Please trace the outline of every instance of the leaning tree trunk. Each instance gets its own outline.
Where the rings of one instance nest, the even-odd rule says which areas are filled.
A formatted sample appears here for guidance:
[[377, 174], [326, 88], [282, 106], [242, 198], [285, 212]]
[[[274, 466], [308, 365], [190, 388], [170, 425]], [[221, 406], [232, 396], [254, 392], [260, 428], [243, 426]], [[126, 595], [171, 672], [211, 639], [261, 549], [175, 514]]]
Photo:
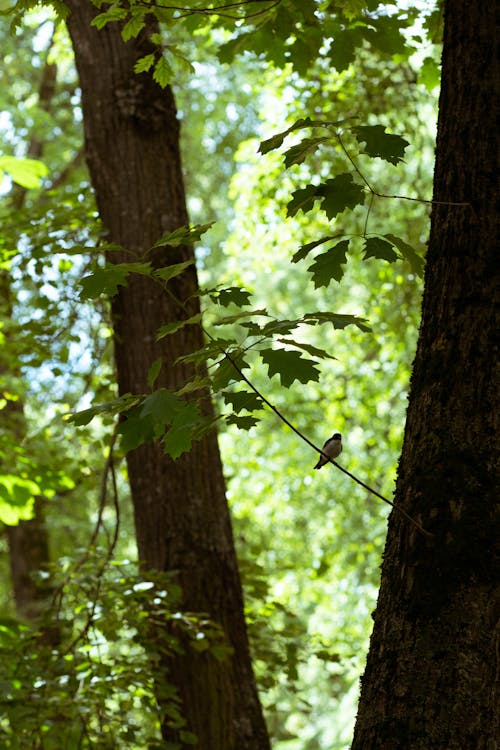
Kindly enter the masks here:
[[493, 269], [499, 253], [495, 217], [495, 191], [498, 172], [495, 105], [499, 95], [499, 72], [494, 63], [495, 3], [476, 3], [465, 0], [449, 0], [445, 4], [444, 50], [433, 200], [445, 202], [468, 201], [469, 208], [435, 203], [433, 209], [420, 334], [413, 370], [403, 450], [399, 468], [395, 500], [435, 535], [428, 541], [394, 512], [391, 516], [382, 571], [381, 585], [352, 750], [494, 750], [499, 737], [499, 629], [498, 507], [495, 486], [498, 392], [495, 382], [494, 332], [498, 329], [493, 306], [498, 299], [498, 282]]
[[[197, 734], [202, 750], [265, 750], [269, 745], [253, 676], [243, 612], [243, 602], [216, 434], [212, 432], [174, 462], [157, 443], [150, 442], [129, 453], [127, 459], [134, 510], [139, 556], [144, 566], [162, 571], [178, 571], [185, 610], [206, 613], [223, 627], [234, 654], [222, 662], [188, 648], [181, 656], [165, 665], [165, 678], [178, 689], [189, 730]], [[108, 262], [128, 262], [150, 248], [162, 235], [188, 223], [179, 148], [179, 129], [172, 90], [160, 88], [149, 74], [136, 75], [133, 71], [137, 59], [152, 51], [146, 33], [124, 44], [118, 24], [109, 24], [100, 32], [90, 25], [95, 10], [90, 1], [70, 0], [68, 23], [81, 84], [87, 159], [100, 213], [110, 241], [125, 248], [125, 252], [111, 252]], [[170, 283], [173, 299], [147, 277], [135, 276], [112, 300], [116, 365], [120, 394], [148, 392], [147, 371], [160, 355], [164, 364], [156, 385], [177, 390], [192, 373], [188, 366], [173, 365], [177, 358], [203, 346], [202, 330], [193, 324], [157, 343], [155, 334], [160, 326], [199, 312], [196, 272], [192, 268]], [[162, 266], [194, 258], [192, 248], [158, 248], [153, 263]], [[164, 740], [178, 740], [177, 733], [163, 725]], [[211, 408], [208, 392], [203, 396], [207, 413]], [[173, 298], [181, 299], [182, 307]]]

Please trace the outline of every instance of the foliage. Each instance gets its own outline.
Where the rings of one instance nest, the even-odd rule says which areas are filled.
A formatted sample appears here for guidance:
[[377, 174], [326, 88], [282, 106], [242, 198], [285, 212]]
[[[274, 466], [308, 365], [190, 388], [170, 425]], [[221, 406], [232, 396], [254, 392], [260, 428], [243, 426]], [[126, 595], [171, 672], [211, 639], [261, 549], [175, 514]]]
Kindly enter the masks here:
[[[185, 728], [178, 697], [165, 680], [163, 665], [170, 655], [181, 653], [185, 647], [207, 652], [212, 658], [224, 659], [228, 652], [221, 629], [199, 614], [183, 613], [178, 608], [180, 591], [170, 576], [152, 571], [146, 576], [136, 573], [136, 565], [128, 560], [115, 559], [103, 572], [101, 561], [108, 556], [108, 549], [98, 546], [78, 559], [62, 558], [53, 572], [55, 588], [52, 605], [46, 609], [38, 631], [6, 617], [0, 624], [1, 683], [2, 693], [0, 721], [0, 737], [4, 748], [22, 748], [38, 740], [44, 748], [77, 747], [144, 748], [161, 747], [159, 724], [161, 717], [155, 699], [154, 684], [159, 685], [165, 702], [162, 708], [171, 726], [181, 729], [181, 737], [188, 746], [196, 741]], [[164, 626], [167, 621], [169, 625], [167, 636]], [[102, 572], [96, 579], [96, 569]]]

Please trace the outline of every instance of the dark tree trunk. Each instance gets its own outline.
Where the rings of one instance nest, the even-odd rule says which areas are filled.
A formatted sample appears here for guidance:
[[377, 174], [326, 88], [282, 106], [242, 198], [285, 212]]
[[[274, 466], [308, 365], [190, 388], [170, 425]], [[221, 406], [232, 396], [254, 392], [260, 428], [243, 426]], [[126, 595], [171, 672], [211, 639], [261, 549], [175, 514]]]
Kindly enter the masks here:
[[470, 209], [442, 204], [433, 207], [420, 334], [412, 376], [404, 444], [399, 469], [395, 500], [435, 535], [428, 541], [393, 511], [384, 556], [381, 585], [352, 750], [494, 750], [500, 737], [499, 714], [499, 610], [497, 438], [498, 384], [495, 380], [494, 332], [499, 330], [494, 306], [498, 301], [498, 244], [495, 197], [498, 171], [496, 137], [499, 69], [495, 65], [495, 3], [477, 3], [466, 0], [449, 0], [445, 4], [444, 49], [434, 188], [435, 201], [470, 201]]
[[[129, 453], [127, 459], [134, 509], [139, 556], [144, 566], [162, 571], [178, 571], [183, 593], [183, 609], [205, 613], [222, 626], [235, 655], [221, 662], [188, 648], [181, 656], [167, 664], [165, 678], [177, 687], [189, 730], [195, 733], [203, 750], [263, 750], [269, 746], [252, 671], [243, 612], [243, 602], [216, 434], [212, 432], [176, 461], [171, 460], [157, 443], [148, 443]], [[188, 223], [179, 150], [179, 128], [172, 91], [155, 85], [150, 74], [135, 75], [133, 69], [137, 59], [151, 51], [146, 32], [124, 44], [117, 23], [98, 31], [89, 25], [95, 10], [90, 2], [70, 0], [68, 24], [81, 83], [87, 159], [100, 213], [110, 241], [125, 247], [127, 252], [111, 252], [109, 262], [128, 262], [141, 254], [165, 233]], [[192, 373], [187, 366], [173, 365], [178, 357], [199, 348], [204, 343], [201, 328], [191, 325], [157, 343], [154, 335], [161, 325], [193, 315], [200, 309], [198, 299], [189, 297], [198, 289], [194, 267], [170, 283], [174, 296], [185, 304], [181, 307], [148, 278], [136, 276], [112, 299], [117, 373], [120, 393], [147, 393], [147, 371], [160, 355], [164, 362], [157, 385], [172, 389], [180, 388]], [[160, 248], [154, 257], [155, 264], [166, 265], [194, 258], [192, 248]], [[178, 740], [177, 732], [163, 726], [164, 739]], [[203, 395], [205, 412], [211, 413], [209, 393]]]

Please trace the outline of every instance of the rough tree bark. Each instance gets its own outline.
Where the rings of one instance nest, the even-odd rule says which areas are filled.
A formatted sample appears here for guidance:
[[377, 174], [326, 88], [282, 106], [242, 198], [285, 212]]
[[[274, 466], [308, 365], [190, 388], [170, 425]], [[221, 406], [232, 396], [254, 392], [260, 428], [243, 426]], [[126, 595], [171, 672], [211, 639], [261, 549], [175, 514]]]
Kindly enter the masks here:
[[[211, 433], [175, 462], [165, 455], [160, 445], [150, 442], [129, 453], [127, 459], [134, 510], [139, 557], [146, 568], [178, 572], [185, 610], [208, 613], [213, 620], [221, 624], [235, 655], [222, 662], [190, 649], [165, 665], [165, 678], [178, 689], [189, 730], [195, 733], [203, 750], [265, 750], [269, 745], [253, 676], [243, 612], [243, 602], [216, 434]], [[90, 2], [70, 0], [68, 23], [81, 84], [87, 160], [100, 214], [110, 240], [127, 250], [110, 254], [109, 262], [129, 262], [152, 246], [160, 236], [188, 223], [179, 148], [179, 128], [172, 89], [161, 90], [149, 74], [134, 75], [134, 62], [152, 50], [146, 33], [124, 44], [118, 24], [109, 24], [100, 32], [90, 25], [95, 9]], [[176, 390], [192, 375], [189, 367], [173, 364], [179, 356], [194, 351], [204, 343], [201, 328], [191, 325], [157, 343], [154, 334], [161, 325], [193, 315], [199, 310], [199, 301], [191, 296], [198, 286], [194, 267], [170, 283], [174, 296], [185, 304], [182, 308], [148, 278], [136, 276], [112, 300], [116, 365], [120, 394], [148, 392], [147, 371], [160, 355], [164, 361], [157, 385]], [[153, 257], [154, 263], [162, 266], [194, 258], [192, 248], [160, 248]], [[177, 733], [164, 724], [163, 739], [178, 741]], [[212, 409], [208, 392], [203, 395], [206, 413]]]
[[495, 193], [498, 170], [496, 140], [499, 71], [495, 63], [494, 35], [496, 3], [474, 3], [467, 0], [448, 0], [445, 4], [444, 48], [434, 187], [434, 201], [469, 201], [470, 208], [434, 204], [422, 307], [422, 320], [411, 384], [404, 444], [398, 475], [395, 500], [435, 535], [428, 541], [393, 511], [389, 525], [380, 590], [352, 750], [495, 750], [500, 736], [498, 695], [499, 683], [499, 612], [497, 468], [498, 402], [493, 341], [499, 325], [494, 306], [498, 301], [498, 274], [494, 271], [498, 252]]

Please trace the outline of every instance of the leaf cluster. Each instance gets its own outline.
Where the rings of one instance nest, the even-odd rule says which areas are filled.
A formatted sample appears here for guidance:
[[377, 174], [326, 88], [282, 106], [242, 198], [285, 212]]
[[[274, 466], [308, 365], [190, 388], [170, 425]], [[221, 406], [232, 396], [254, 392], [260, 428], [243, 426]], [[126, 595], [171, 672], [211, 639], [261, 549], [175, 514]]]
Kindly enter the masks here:
[[[0, 740], [3, 748], [13, 750], [38, 739], [49, 750], [62, 747], [147, 748], [159, 746], [161, 720], [176, 729], [187, 746], [197, 740], [187, 729], [178, 695], [165, 676], [164, 661], [188, 648], [221, 661], [231, 653], [220, 628], [202, 615], [179, 610], [180, 590], [172, 575], [155, 572], [140, 574], [129, 560], [116, 560], [96, 578], [107, 550], [97, 547], [83, 565], [80, 560], [66, 557], [53, 566], [51, 577], [56, 596], [35, 629], [5, 617], [0, 621], [0, 684], [2, 692], [0, 707]], [[57, 588], [62, 579], [65, 588]], [[156, 703], [160, 694], [161, 709]]]

